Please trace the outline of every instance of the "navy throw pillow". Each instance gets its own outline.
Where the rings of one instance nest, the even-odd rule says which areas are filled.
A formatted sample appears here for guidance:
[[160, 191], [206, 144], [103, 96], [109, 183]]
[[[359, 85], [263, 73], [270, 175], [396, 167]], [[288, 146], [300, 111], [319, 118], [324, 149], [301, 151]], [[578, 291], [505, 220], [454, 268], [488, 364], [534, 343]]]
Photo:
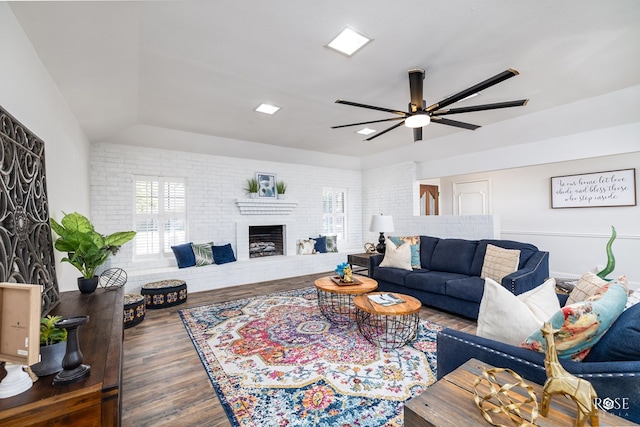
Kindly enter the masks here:
[[635, 361], [640, 360], [640, 325], [637, 320], [640, 316], [640, 303], [634, 305], [623, 311], [585, 358], [584, 362], [626, 361]]
[[182, 245], [170, 246], [174, 254], [179, 268], [184, 268], [189, 267], [197, 265], [196, 264], [195, 256], [192, 247], [192, 242], [181, 244]]
[[233, 250], [230, 243], [224, 245], [218, 246], [212, 246], [214, 260], [215, 264], [222, 264], [231, 262], [235, 262], [236, 260]]
[[315, 240], [315, 243], [314, 248], [317, 253], [326, 253], [327, 251], [326, 240], [326, 236], [321, 236], [317, 237], [311, 237], [309, 238]]

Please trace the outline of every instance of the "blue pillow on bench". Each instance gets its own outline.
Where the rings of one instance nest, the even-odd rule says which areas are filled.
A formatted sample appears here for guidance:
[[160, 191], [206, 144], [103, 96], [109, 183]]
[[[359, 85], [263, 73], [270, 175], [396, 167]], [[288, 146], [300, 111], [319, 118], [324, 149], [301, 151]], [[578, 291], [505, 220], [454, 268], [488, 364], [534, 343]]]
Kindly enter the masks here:
[[326, 236], [320, 236], [318, 237], [310, 237], [311, 240], [312, 238], [315, 242], [314, 248], [317, 253], [326, 253], [327, 251], [327, 245]]
[[174, 254], [179, 268], [191, 267], [196, 265], [195, 255], [192, 248], [192, 242], [181, 244], [182, 245], [170, 246]]
[[224, 245], [218, 246], [212, 246], [214, 260], [215, 264], [222, 264], [231, 262], [235, 262], [236, 260], [233, 250], [230, 243]]

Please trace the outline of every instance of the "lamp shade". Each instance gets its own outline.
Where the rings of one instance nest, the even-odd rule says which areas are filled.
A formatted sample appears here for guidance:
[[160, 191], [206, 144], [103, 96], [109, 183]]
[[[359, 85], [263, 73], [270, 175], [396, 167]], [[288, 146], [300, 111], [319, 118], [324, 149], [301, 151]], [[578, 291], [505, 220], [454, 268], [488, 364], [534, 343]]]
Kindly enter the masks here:
[[370, 226], [370, 231], [375, 232], [393, 232], [394, 228], [392, 216], [388, 215], [384, 215], [380, 214], [381, 215], [372, 215]]

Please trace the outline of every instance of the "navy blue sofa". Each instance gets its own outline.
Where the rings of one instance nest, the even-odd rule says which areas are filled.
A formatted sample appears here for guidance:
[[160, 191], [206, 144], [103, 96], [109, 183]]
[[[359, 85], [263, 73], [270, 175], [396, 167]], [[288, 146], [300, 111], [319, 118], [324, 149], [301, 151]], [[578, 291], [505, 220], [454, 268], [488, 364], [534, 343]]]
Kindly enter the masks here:
[[384, 258], [382, 254], [370, 256], [369, 276], [378, 282], [378, 290], [408, 294], [420, 300], [423, 304], [476, 320], [484, 289], [484, 279], [480, 278], [487, 244], [509, 249], [521, 250], [518, 270], [502, 279], [502, 286], [517, 295], [534, 288], [543, 283], [549, 276], [548, 258], [549, 254], [530, 244], [506, 240], [488, 240], [443, 239], [420, 235], [420, 258], [421, 268], [411, 271], [395, 268], [378, 266]]
[[[636, 304], [622, 313], [606, 333], [582, 362], [575, 362], [569, 359], [561, 359], [561, 363], [567, 371], [590, 382], [596, 391], [599, 400], [597, 404], [599, 408], [640, 424], [640, 321], [640, 304]], [[530, 381], [543, 385], [546, 379], [544, 363], [544, 354], [447, 328], [437, 334], [437, 375], [438, 379], [453, 371], [468, 360], [474, 358], [496, 367], [511, 369]], [[566, 302], [566, 296], [562, 296], [561, 303]]]

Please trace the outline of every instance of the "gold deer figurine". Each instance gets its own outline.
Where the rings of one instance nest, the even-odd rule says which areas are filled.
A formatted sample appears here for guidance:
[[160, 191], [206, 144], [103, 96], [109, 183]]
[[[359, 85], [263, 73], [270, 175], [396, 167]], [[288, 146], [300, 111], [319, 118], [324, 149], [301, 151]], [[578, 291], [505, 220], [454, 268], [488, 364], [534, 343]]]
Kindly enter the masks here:
[[552, 395], [558, 394], [570, 397], [577, 405], [577, 417], [575, 423], [575, 427], [580, 427], [584, 426], [588, 416], [592, 427], [599, 427], [598, 410], [595, 404], [595, 400], [597, 396], [595, 391], [591, 384], [586, 380], [572, 375], [563, 368], [558, 359], [555, 344], [554, 335], [555, 331], [550, 323], [546, 322], [541, 330], [543, 336], [546, 342], [546, 351], [544, 360], [547, 378], [543, 388], [543, 393], [540, 412], [541, 416], [547, 416]]

